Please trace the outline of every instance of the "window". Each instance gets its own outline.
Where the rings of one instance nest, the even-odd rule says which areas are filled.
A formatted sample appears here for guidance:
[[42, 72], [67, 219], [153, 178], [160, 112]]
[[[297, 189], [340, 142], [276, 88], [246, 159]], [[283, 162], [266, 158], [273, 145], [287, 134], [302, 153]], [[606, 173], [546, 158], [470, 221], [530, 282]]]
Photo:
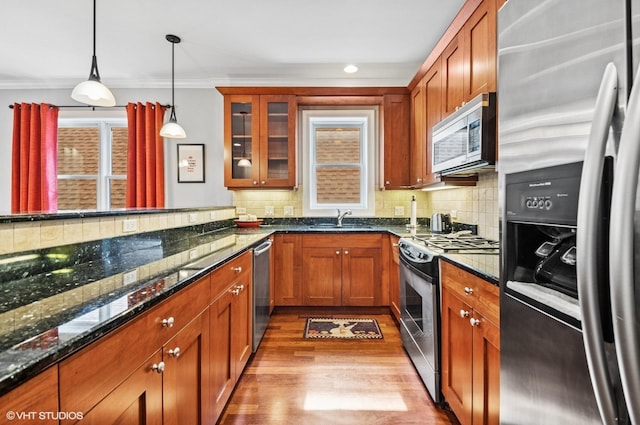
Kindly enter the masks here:
[[365, 216], [375, 215], [374, 183], [375, 179], [375, 155], [377, 143], [376, 127], [376, 109], [360, 110], [346, 109], [342, 110], [302, 110], [303, 128], [303, 211], [305, 215], [318, 216], [336, 215], [336, 209], [351, 209], [354, 215]]
[[114, 119], [93, 119], [89, 120], [73, 119], [59, 119], [58, 138], [58, 210], [105, 210], [125, 208], [127, 161], [127, 148], [128, 138], [126, 120]]

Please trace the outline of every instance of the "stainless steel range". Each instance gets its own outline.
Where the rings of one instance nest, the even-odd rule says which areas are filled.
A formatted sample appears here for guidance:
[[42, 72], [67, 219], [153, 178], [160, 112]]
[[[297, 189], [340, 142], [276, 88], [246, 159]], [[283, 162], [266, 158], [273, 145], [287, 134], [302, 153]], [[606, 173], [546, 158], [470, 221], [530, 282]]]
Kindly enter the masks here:
[[442, 403], [440, 373], [440, 300], [439, 269], [438, 258], [440, 254], [450, 252], [479, 253], [498, 253], [499, 242], [482, 238], [465, 231], [453, 234], [423, 234], [399, 239], [400, 265], [401, 331], [403, 345], [431, 396], [434, 402]]

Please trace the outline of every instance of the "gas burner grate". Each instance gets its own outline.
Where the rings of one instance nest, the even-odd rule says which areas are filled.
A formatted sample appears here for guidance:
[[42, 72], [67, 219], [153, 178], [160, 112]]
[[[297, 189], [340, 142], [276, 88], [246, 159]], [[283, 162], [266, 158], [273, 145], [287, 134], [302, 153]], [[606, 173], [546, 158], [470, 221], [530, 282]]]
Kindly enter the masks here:
[[425, 235], [417, 235], [413, 236], [414, 240], [422, 241], [427, 247], [447, 252], [453, 251], [460, 252], [476, 251], [481, 252], [496, 252], [499, 248], [499, 242], [487, 239], [476, 235], [460, 234], [429, 234]]

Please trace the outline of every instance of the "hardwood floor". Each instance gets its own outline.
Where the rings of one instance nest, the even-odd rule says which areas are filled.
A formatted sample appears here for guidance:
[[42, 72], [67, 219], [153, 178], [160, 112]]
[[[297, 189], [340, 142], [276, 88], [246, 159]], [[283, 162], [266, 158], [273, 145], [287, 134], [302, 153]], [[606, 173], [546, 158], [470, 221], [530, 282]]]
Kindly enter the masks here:
[[[259, 349], [247, 366], [220, 420], [219, 424], [288, 424], [387, 425], [418, 424], [422, 425], [459, 424], [453, 414], [434, 405], [402, 347], [398, 328], [389, 314], [359, 314], [359, 316], [376, 318], [384, 336], [383, 340], [364, 341], [306, 340], [302, 338], [305, 318], [315, 316], [307, 311], [276, 310]], [[347, 317], [356, 315], [332, 312], [335, 317]]]

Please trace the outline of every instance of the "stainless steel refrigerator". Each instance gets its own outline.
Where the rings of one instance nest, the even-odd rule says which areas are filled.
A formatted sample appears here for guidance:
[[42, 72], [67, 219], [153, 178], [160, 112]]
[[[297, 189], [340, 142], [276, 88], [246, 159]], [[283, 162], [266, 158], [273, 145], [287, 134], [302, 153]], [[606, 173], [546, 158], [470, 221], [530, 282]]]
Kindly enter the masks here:
[[640, 39], [640, 0], [508, 0], [498, 13], [498, 43], [499, 173], [502, 257], [501, 286], [501, 424], [640, 424], [640, 217], [638, 178], [640, 166], [640, 83], [637, 77]]

